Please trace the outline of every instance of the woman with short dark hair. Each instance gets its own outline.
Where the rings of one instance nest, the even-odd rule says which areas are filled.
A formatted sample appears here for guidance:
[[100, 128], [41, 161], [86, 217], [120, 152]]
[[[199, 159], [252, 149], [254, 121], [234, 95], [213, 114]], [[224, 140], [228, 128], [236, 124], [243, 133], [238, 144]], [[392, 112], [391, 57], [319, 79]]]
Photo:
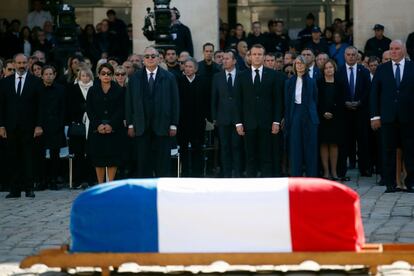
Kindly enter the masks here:
[[118, 166], [120, 165], [122, 157], [122, 148], [121, 146], [123, 134], [124, 106], [124, 95], [120, 86], [113, 81], [114, 69], [110, 63], [105, 63], [99, 66], [98, 71], [99, 80], [95, 82], [88, 94], [87, 99], [86, 108], [90, 123], [88, 134], [88, 152], [97, 175], [98, 183], [103, 183], [105, 179], [105, 173], [107, 168], [108, 181], [114, 180]]
[[45, 178], [50, 189], [57, 189], [57, 179], [59, 171], [59, 160], [60, 148], [65, 147], [66, 145], [66, 140], [64, 132], [65, 120], [64, 121], [65, 113], [65, 92], [63, 86], [55, 82], [56, 74], [56, 70], [53, 66], [47, 65], [42, 68], [41, 73], [42, 81], [43, 83], [40, 95], [41, 109], [40, 107], [41, 117], [41, 124], [43, 128], [42, 145], [44, 150], [43, 157], [47, 156], [45, 150], [49, 150], [50, 162], [49, 171], [46, 175], [49, 177]]
[[335, 78], [335, 73], [337, 69], [336, 64], [331, 58], [325, 64], [322, 70], [324, 77], [318, 82], [319, 102], [318, 108], [320, 121], [319, 132], [320, 152], [324, 178], [328, 178], [330, 177], [334, 180], [338, 180], [337, 168], [338, 154], [338, 144], [341, 144], [344, 134], [344, 97], [344, 90]]

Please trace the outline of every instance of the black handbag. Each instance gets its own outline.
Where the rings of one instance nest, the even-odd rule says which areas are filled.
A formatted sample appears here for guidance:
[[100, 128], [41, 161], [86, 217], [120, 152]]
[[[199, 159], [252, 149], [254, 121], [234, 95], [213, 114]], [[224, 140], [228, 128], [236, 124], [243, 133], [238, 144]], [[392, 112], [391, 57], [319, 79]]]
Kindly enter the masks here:
[[86, 135], [86, 129], [85, 124], [81, 123], [77, 123], [73, 122], [72, 123], [69, 127], [68, 132], [68, 136], [71, 137], [81, 137], [79, 136], [85, 137]]

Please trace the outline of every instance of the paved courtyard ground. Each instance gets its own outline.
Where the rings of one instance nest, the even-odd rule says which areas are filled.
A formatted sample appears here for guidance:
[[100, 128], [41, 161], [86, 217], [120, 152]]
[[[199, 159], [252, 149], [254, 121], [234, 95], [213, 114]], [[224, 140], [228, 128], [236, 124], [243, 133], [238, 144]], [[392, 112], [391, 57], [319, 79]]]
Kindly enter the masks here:
[[[44, 248], [56, 247], [69, 242], [69, 220], [71, 204], [76, 197], [82, 191], [76, 190], [63, 189], [58, 191], [48, 191], [36, 192], [36, 198], [30, 199], [23, 197], [19, 199], [4, 199], [6, 193], [0, 193], [0, 276], [13, 275], [35, 275], [40, 272], [44, 275], [61, 275], [43, 267], [36, 267], [29, 270], [20, 270], [17, 265], [24, 257], [35, 253]], [[361, 198], [361, 209], [366, 237], [368, 242], [381, 242], [414, 243], [414, 194], [400, 192], [391, 194], [383, 194], [385, 188], [375, 184], [375, 177], [370, 178], [358, 177], [356, 171], [351, 171], [351, 181], [344, 183], [357, 191]]]

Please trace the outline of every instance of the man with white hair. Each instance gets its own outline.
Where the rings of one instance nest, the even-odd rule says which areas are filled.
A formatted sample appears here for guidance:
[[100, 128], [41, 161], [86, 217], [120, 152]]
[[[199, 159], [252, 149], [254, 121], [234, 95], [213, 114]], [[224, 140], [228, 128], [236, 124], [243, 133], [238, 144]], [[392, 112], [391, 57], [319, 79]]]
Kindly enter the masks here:
[[402, 144], [403, 156], [407, 172], [407, 176], [405, 182], [407, 189], [402, 191], [413, 193], [414, 183], [414, 117], [412, 114], [412, 109], [414, 105], [414, 62], [405, 59], [405, 47], [401, 40], [395, 40], [390, 43], [390, 51], [391, 61], [385, 63], [378, 66], [373, 80], [370, 98], [371, 126], [373, 130], [377, 130], [381, 127], [381, 133], [383, 140], [384, 164], [383, 171], [383, 175], [386, 187], [386, 193], [392, 193], [397, 191], [395, 178], [396, 172], [396, 148]]
[[126, 119], [128, 127], [128, 136], [136, 138], [137, 146], [137, 177], [141, 178], [154, 177], [164, 177], [169, 176], [170, 170], [170, 157], [171, 137], [176, 135], [179, 118], [179, 98], [176, 80], [174, 76], [159, 66], [159, 53], [154, 47], [147, 47], [144, 51], [144, 68], [139, 70], [130, 77], [127, 89], [125, 105], [126, 115]]

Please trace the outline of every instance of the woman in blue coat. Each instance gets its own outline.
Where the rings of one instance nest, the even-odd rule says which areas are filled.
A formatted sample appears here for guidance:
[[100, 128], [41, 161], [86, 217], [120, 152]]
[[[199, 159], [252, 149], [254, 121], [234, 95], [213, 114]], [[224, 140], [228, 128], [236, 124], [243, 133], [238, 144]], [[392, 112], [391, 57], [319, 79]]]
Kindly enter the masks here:
[[290, 176], [303, 176], [303, 168], [305, 168], [306, 177], [316, 177], [318, 174], [318, 143], [317, 136], [319, 120], [318, 116], [317, 107], [318, 91], [315, 79], [309, 77], [308, 70], [304, 57], [300, 55], [294, 60], [293, 67], [295, 76], [287, 80], [285, 86], [285, 127], [287, 134], [288, 148], [290, 164]]

